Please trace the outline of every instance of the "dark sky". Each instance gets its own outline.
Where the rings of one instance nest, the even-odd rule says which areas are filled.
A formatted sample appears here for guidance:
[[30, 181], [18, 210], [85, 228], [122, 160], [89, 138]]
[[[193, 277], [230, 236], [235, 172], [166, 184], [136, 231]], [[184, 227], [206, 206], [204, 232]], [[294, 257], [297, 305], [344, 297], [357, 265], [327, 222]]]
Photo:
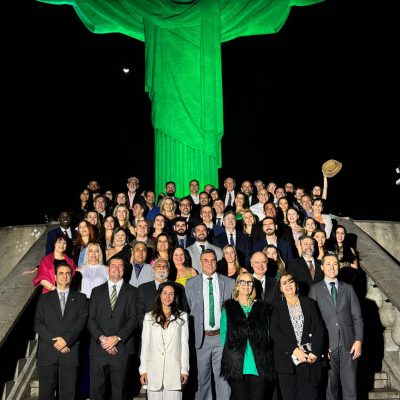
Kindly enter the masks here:
[[[389, 101], [398, 98], [399, 87], [396, 37], [398, 24], [387, 10], [378, 10], [376, 3], [360, 0], [328, 1], [314, 6], [294, 7], [284, 28], [278, 34], [240, 38], [222, 45], [225, 133], [223, 141], [223, 166], [220, 172], [220, 180], [229, 175], [235, 177], [239, 183], [244, 179], [277, 180], [280, 185], [289, 180], [307, 187], [322, 183], [321, 164], [329, 158], [339, 159], [344, 164], [340, 174], [329, 180], [329, 199], [335, 203], [335, 211], [357, 218], [399, 220], [400, 187], [394, 184], [400, 175], [394, 172], [400, 161], [399, 148], [389, 136], [399, 136], [398, 101]], [[3, 113], [3, 126], [9, 126], [10, 145], [2, 149], [15, 158], [12, 164], [1, 161], [4, 211], [0, 225], [43, 222], [43, 216], [68, 205], [90, 179], [97, 178], [104, 190], [124, 188], [126, 177], [134, 175], [141, 179], [141, 189], [154, 187], [153, 134], [150, 119], [150, 103], [144, 89], [144, 45], [138, 41], [119, 35], [96, 35], [86, 30], [70, 6], [56, 6], [30, 1], [14, 1], [7, 5], [11, 22], [3, 54], [3, 86], [12, 88], [2, 92], [7, 104]], [[132, 68], [129, 75], [123, 75], [122, 67]], [[18, 167], [24, 171], [22, 175], [12, 172]], [[100, 135], [109, 135], [107, 140], [99, 140]], [[41, 150], [33, 153], [33, 147]]]

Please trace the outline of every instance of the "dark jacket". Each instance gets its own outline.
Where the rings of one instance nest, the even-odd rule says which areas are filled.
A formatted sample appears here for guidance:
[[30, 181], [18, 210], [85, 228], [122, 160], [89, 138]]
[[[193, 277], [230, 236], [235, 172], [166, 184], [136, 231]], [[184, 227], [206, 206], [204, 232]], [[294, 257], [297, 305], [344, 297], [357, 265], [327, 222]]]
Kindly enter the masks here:
[[89, 315], [87, 327], [91, 335], [91, 339], [90, 354], [98, 356], [108, 354], [102, 347], [98, 339], [102, 335], [109, 336], [116, 335], [122, 339], [118, 344], [118, 353], [123, 355], [135, 353], [135, 342], [133, 333], [137, 326], [136, 307], [138, 289], [124, 282], [118, 295], [114, 309], [111, 309], [110, 298], [108, 286], [108, 282], [94, 288], [91, 295], [89, 306]]
[[[277, 373], [295, 373], [295, 366], [291, 357], [294, 350], [298, 347], [286, 300], [282, 299], [277, 303], [272, 315], [271, 324], [271, 334], [274, 344], [274, 353], [275, 369]], [[321, 359], [324, 345], [324, 325], [315, 301], [307, 297], [299, 296], [300, 303], [304, 317], [304, 324], [301, 344], [311, 343], [312, 347], [312, 353]], [[312, 364], [299, 364], [308, 368], [320, 368], [319, 362]]]
[[272, 351], [272, 346], [269, 334], [269, 323], [271, 310], [270, 305], [263, 301], [259, 300], [254, 303], [251, 311], [247, 317], [243, 311], [238, 301], [231, 299], [224, 303], [227, 316], [227, 334], [221, 362], [221, 374], [224, 378], [239, 381], [243, 380], [243, 367], [247, 341], [248, 339], [253, 352], [255, 362], [259, 376], [273, 381], [274, 377]]
[[[40, 296], [35, 315], [35, 320], [34, 325], [35, 331], [39, 334], [38, 347], [37, 366], [49, 366], [57, 363], [63, 366], [79, 366], [79, 360], [78, 351], [79, 345], [79, 338], [81, 333], [85, 327], [88, 316], [88, 309], [86, 296], [81, 293], [70, 290], [67, 298], [64, 315], [62, 316], [59, 297], [57, 290], [55, 290]], [[64, 354], [58, 351], [54, 347], [54, 337], [63, 337], [71, 351]]]

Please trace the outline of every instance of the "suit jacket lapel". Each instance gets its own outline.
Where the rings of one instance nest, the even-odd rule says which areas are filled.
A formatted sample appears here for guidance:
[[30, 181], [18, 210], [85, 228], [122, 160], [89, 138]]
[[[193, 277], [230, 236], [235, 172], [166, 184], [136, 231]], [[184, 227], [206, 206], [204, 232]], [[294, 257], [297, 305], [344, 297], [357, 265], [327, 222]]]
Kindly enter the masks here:
[[[63, 318], [61, 311], [61, 305], [58, 292], [59, 291], [55, 290], [48, 294], [51, 296], [52, 296], [52, 300], [53, 306], [57, 317], [61, 322]], [[68, 297], [69, 299], [69, 296]]]
[[199, 278], [197, 284], [198, 293], [198, 297], [200, 305], [200, 311], [202, 316], [204, 317], [204, 305], [203, 286], [203, 274], [198, 274]]
[[[330, 288], [327, 285], [325, 281], [323, 281], [323, 288], [324, 296], [326, 297], [326, 301], [327, 301], [329, 305], [335, 309], [336, 309], [336, 307], [333, 302], [330, 292]], [[337, 303], [338, 305], [338, 300]]]
[[[282, 311], [282, 317], [284, 321], [283, 321], [282, 325], [285, 326], [291, 327], [293, 326], [291, 321], [289, 313], [289, 309], [286, 301], [284, 300], [280, 305], [280, 307]], [[291, 335], [293, 340], [297, 343], [297, 340], [295, 334], [294, 329], [289, 329]]]
[[168, 328], [169, 332], [168, 336], [168, 340], [165, 344], [165, 349], [167, 349], [171, 343], [174, 336], [176, 332], [177, 328], [177, 324], [178, 324], [177, 320], [175, 320], [170, 323]]
[[[69, 310], [72, 304], [75, 300], [75, 297], [73, 293], [71, 293], [71, 289], [68, 294], [66, 303], [64, 313], [64, 317]], [[61, 307], [60, 305], [60, 309], [61, 311]]]
[[225, 282], [222, 280], [220, 275], [218, 275], [219, 293], [219, 298], [220, 308], [222, 311], [222, 305], [223, 305]]
[[311, 320], [310, 311], [311, 311], [309, 307], [308, 308], [308, 303], [305, 303], [302, 299], [302, 297], [299, 297], [300, 303], [302, 310], [304, 318], [304, 323], [302, 336], [302, 340], [301, 344], [310, 343], [312, 338], [309, 335], [311, 330], [310, 327]]
[[338, 288], [337, 299], [336, 310], [339, 307], [341, 302], [344, 297], [344, 286], [342, 282], [338, 281]]

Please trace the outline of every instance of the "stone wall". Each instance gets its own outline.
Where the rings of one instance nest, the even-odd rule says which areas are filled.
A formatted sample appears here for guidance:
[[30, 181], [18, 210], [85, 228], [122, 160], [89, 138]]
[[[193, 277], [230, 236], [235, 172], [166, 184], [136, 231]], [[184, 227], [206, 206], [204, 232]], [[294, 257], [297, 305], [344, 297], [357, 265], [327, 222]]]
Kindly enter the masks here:
[[382, 221], [371, 221], [357, 220], [359, 221], [352, 221], [358, 226], [365, 232], [389, 253], [398, 261], [400, 262], [400, 222]]
[[[0, 227], [0, 283], [4, 279], [38, 239], [47, 229], [46, 225], [26, 225], [22, 226]], [[43, 256], [46, 254], [43, 248]]]

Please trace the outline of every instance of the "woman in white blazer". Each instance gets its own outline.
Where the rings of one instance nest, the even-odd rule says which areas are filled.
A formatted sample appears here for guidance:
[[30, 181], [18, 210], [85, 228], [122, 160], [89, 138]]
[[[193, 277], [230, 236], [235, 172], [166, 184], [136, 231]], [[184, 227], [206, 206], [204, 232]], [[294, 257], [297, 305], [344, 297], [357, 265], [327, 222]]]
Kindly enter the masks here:
[[168, 281], [160, 284], [152, 312], [145, 313], [142, 335], [142, 343], [139, 372], [142, 385], [147, 385], [147, 400], [182, 400], [182, 385], [187, 384], [189, 373], [189, 347], [188, 342], [189, 338], [188, 319], [187, 313], [178, 310], [175, 296], [176, 284]]

